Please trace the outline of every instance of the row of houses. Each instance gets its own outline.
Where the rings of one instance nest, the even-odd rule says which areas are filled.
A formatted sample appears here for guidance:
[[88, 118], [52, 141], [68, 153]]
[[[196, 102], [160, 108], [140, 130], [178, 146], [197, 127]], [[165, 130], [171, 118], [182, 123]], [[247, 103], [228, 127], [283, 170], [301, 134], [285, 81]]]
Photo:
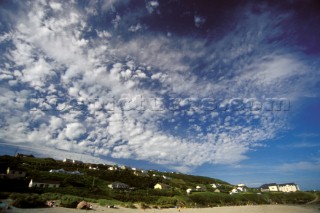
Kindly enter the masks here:
[[288, 183], [280, 184], [274, 183], [270, 183], [268, 184], [264, 184], [259, 187], [262, 193], [263, 192], [293, 192], [300, 191], [300, 189], [298, 185], [294, 183]]
[[[108, 187], [112, 189], [130, 189], [130, 186], [124, 183], [120, 182], [114, 182], [108, 185]], [[171, 189], [171, 186], [168, 185], [163, 183], [157, 183], [156, 185], [155, 183], [154, 189], [163, 190], [167, 190]]]

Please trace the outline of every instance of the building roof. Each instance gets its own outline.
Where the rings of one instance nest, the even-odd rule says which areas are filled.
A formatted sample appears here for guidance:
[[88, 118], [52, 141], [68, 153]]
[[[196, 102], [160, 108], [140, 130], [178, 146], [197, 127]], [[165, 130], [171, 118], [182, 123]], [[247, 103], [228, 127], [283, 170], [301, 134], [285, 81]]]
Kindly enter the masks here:
[[271, 186], [277, 186], [277, 184], [275, 183], [270, 183], [268, 184], [264, 184], [259, 187], [260, 188], [264, 189], [268, 189], [270, 185]]
[[293, 185], [298, 185], [294, 183], [285, 183], [283, 184], [279, 184], [279, 186]]

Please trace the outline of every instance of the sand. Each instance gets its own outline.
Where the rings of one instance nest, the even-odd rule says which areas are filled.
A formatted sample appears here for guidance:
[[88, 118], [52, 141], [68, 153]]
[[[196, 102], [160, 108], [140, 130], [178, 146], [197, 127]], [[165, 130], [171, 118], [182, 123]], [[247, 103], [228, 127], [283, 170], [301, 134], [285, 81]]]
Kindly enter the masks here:
[[[309, 213], [320, 212], [320, 206], [313, 205], [303, 206], [278, 205], [259, 205], [257, 206], [239, 206], [225, 207], [203, 208], [186, 208], [179, 211], [182, 213], [224, 213], [269, 213], [267, 212], [274, 213]], [[178, 209], [160, 209], [162, 210], [154, 209], [148, 209], [144, 210], [140, 209], [132, 209], [124, 208], [112, 209], [95, 205], [93, 205], [94, 209], [92, 210], [85, 210], [71, 209], [59, 207], [50, 208], [34, 209], [19, 209], [15, 208], [6, 211], [9, 213], [78, 213], [83, 212], [92, 213], [96, 212], [102, 213], [100, 212], [109, 213], [144, 213], [142, 212], [149, 213], [179, 213]]]

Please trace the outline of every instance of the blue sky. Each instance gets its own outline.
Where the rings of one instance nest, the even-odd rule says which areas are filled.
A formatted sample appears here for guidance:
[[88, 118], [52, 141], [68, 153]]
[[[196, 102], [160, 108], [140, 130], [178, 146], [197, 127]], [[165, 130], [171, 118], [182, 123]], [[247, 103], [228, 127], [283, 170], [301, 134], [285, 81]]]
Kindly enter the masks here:
[[319, 177], [320, 173], [320, 56], [320, 27], [320, 4], [316, 1], [262, 1], [258, 4], [253, 1], [186, 1], [134, 0], [50, 1], [1, 1], [0, 14], [0, 148], [0, 154], [12, 154], [17, 151], [62, 159], [67, 157], [88, 162], [101, 162], [168, 171], [176, 171], [219, 178], [235, 184], [240, 183], [255, 186], [271, 182], [296, 182], [303, 189], [320, 189]]

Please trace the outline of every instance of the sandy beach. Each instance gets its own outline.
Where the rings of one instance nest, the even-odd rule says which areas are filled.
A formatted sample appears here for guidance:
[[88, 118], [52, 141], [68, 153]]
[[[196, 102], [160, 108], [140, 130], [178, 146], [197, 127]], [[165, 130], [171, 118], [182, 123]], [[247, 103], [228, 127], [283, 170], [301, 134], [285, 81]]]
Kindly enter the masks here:
[[[203, 208], [189, 208], [181, 209], [180, 212], [189, 213], [195, 213], [199, 212], [204, 213], [212, 213], [210, 212], [219, 213], [269, 213], [267, 212], [274, 213], [311, 213], [320, 212], [320, 206], [311, 205], [307, 206], [301, 206], [279, 205], [261, 205], [257, 206], [237, 206], [225, 207]], [[97, 205], [93, 205], [94, 209], [92, 210], [87, 210], [71, 209], [59, 207], [50, 208], [34, 209], [19, 209], [15, 208], [6, 211], [9, 213], [70, 213], [89, 212], [122, 213], [142, 213], [140, 212], [152, 213], [156, 212], [163, 213], [175, 213], [179, 212], [179, 209], [145, 209], [147, 210], [139, 209], [131, 209], [125, 208], [111, 209], [106, 207], [102, 207]]]

